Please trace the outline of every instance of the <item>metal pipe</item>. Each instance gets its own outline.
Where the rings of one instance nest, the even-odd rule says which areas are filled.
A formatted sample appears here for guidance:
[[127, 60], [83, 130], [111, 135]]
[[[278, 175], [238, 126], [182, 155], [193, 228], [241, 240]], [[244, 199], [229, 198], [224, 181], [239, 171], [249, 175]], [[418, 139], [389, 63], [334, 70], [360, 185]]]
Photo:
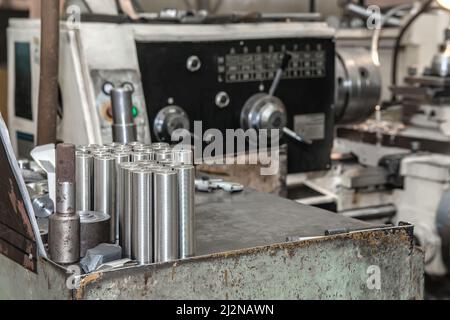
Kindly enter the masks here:
[[179, 209], [179, 242], [180, 258], [182, 259], [194, 256], [196, 249], [195, 218], [195, 167], [191, 165], [181, 165], [177, 166], [172, 166], [178, 175]]
[[152, 194], [152, 172], [150, 169], [134, 168], [130, 170], [131, 174], [133, 199], [132, 204], [132, 258], [140, 264], [147, 264], [153, 262], [153, 233]]
[[117, 88], [111, 90], [111, 98], [113, 117], [114, 124], [113, 125], [113, 141], [121, 143], [126, 144], [137, 140], [137, 133], [136, 126], [133, 119], [132, 108], [132, 91], [124, 88]]
[[[114, 199], [115, 189], [114, 187], [115, 183], [114, 167], [115, 169], [115, 158], [110, 154], [105, 154], [103, 155], [98, 155], [94, 157], [94, 211], [102, 212], [110, 215], [111, 221], [115, 221], [115, 203]], [[110, 241], [115, 243], [115, 233], [114, 224], [110, 222]]]
[[78, 262], [80, 257], [80, 217], [75, 211], [75, 146], [70, 144], [58, 144], [56, 151], [56, 196], [55, 213], [49, 217], [49, 251], [51, 259], [56, 263], [65, 264], [69, 264]]
[[76, 211], [89, 211], [93, 209], [93, 205], [92, 201], [93, 197], [93, 157], [92, 155], [77, 151], [76, 154]]
[[37, 145], [42, 145], [56, 142], [57, 115], [58, 101], [58, 77], [59, 55], [59, 26], [60, 20], [59, 1], [51, 0], [41, 0], [41, 43], [40, 66], [39, 99], [38, 97], [38, 112]]
[[178, 194], [177, 173], [170, 169], [163, 169], [154, 171], [154, 182], [153, 186], [154, 196], [154, 254], [155, 262], [164, 262], [178, 259], [179, 255], [179, 247], [178, 234], [179, 230], [178, 211]]

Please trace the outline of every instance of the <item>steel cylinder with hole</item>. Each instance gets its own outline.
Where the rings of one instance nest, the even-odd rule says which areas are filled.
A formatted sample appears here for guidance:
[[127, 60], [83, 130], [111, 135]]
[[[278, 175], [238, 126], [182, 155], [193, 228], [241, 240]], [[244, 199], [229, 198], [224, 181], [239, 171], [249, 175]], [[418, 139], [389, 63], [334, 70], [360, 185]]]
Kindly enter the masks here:
[[154, 254], [155, 262], [164, 262], [178, 259], [179, 255], [179, 234], [178, 189], [177, 172], [167, 168], [168, 169], [155, 170], [153, 175], [154, 213]]
[[172, 167], [178, 174], [178, 194], [179, 228], [179, 242], [180, 258], [184, 259], [195, 255], [196, 247], [195, 220], [195, 167], [191, 165], [176, 165]]
[[83, 153], [78, 151], [76, 154], [76, 211], [89, 211], [93, 209], [93, 165], [94, 159], [92, 155]]
[[[113, 155], [109, 154], [94, 156], [94, 211], [106, 213], [111, 217], [111, 221], [114, 221], [115, 217], [115, 159]], [[110, 226], [110, 242], [115, 242], [115, 231], [114, 226]]]
[[135, 168], [130, 170], [131, 174], [133, 200], [132, 203], [132, 258], [142, 265], [154, 262], [153, 261], [153, 233], [152, 194], [152, 173], [151, 169]]
[[86, 255], [87, 250], [95, 247], [100, 244], [109, 242], [110, 234], [110, 216], [106, 214], [101, 212], [89, 211], [78, 211], [80, 218], [81, 225], [80, 234], [80, 256], [83, 257]]

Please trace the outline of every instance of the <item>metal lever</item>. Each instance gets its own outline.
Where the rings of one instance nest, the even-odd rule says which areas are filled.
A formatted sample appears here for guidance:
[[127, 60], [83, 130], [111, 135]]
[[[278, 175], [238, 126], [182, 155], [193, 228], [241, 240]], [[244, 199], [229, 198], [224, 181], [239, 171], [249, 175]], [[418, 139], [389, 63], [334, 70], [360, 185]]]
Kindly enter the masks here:
[[282, 76], [292, 58], [292, 56], [290, 53], [286, 52], [283, 57], [282, 60], [281, 66], [277, 69], [276, 74], [269, 91], [269, 95], [272, 96], [274, 95], [277, 88], [282, 78]]
[[313, 141], [305, 138], [301, 136], [292, 130], [286, 127], [283, 127], [283, 133], [292, 138], [298, 142], [303, 143], [309, 145], [313, 144]]

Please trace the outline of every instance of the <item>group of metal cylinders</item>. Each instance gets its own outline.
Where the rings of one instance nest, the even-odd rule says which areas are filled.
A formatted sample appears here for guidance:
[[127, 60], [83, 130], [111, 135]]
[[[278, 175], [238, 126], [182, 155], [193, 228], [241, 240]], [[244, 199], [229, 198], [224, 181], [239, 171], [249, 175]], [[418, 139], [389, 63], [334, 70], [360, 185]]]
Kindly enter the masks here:
[[76, 211], [94, 211], [106, 213], [111, 216], [110, 231], [110, 242], [120, 244], [123, 251], [123, 257], [135, 260], [141, 264], [170, 261], [195, 255], [195, 218], [194, 205], [195, 183], [192, 149], [172, 148], [167, 143], [155, 143], [150, 145], [134, 142], [126, 145], [119, 144], [79, 146], [76, 152]]

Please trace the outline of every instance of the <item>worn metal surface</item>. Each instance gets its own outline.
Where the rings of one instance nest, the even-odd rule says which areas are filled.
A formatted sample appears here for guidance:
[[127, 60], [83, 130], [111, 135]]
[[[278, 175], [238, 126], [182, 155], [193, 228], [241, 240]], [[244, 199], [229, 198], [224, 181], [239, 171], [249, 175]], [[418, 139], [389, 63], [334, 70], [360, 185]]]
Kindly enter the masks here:
[[[246, 190], [239, 194], [231, 194], [221, 191], [210, 194], [197, 194], [197, 244], [200, 257], [163, 264], [151, 265], [109, 272], [92, 274], [84, 278], [81, 286], [74, 296], [79, 299], [294, 299], [419, 299], [423, 297], [423, 254], [412, 246], [411, 227], [387, 228], [378, 226], [333, 214], [316, 208], [299, 205], [294, 202], [271, 195]], [[372, 265], [380, 268], [381, 290], [370, 290], [367, 285]], [[372, 228], [378, 229], [323, 238], [326, 229], [344, 228], [352, 230]], [[320, 237], [293, 243], [283, 243], [287, 237]]]
[[[419, 299], [423, 298], [423, 253], [412, 245], [412, 226], [383, 227], [347, 218], [315, 208], [305, 206], [271, 195], [246, 190], [239, 194], [230, 194], [220, 191], [210, 194], [198, 194], [196, 200], [198, 257], [159, 264], [130, 267], [112, 271], [93, 273], [82, 277], [80, 287], [72, 292], [72, 297], [67, 294], [65, 275], [62, 269], [39, 259], [38, 275], [34, 275], [0, 257], [0, 297], [39, 298], [114, 299]], [[359, 231], [324, 237], [325, 230], [338, 228]], [[379, 270], [380, 290], [368, 285], [373, 271]], [[287, 237], [304, 238], [297, 242], [284, 242]]]
[[27, 270], [0, 253], [0, 300], [11, 299], [72, 299], [72, 291], [66, 288], [66, 279], [67, 275], [65, 270], [44, 259], [37, 259], [37, 274]]
[[[419, 250], [411, 246], [410, 238], [405, 229], [395, 229], [387, 231], [361, 232], [301, 242], [280, 244], [212, 255], [160, 265], [153, 265], [111, 272], [92, 274], [83, 279], [81, 287], [75, 293], [76, 299], [419, 299], [423, 298], [423, 255]], [[371, 289], [367, 284], [372, 266], [379, 266], [381, 290]]]

